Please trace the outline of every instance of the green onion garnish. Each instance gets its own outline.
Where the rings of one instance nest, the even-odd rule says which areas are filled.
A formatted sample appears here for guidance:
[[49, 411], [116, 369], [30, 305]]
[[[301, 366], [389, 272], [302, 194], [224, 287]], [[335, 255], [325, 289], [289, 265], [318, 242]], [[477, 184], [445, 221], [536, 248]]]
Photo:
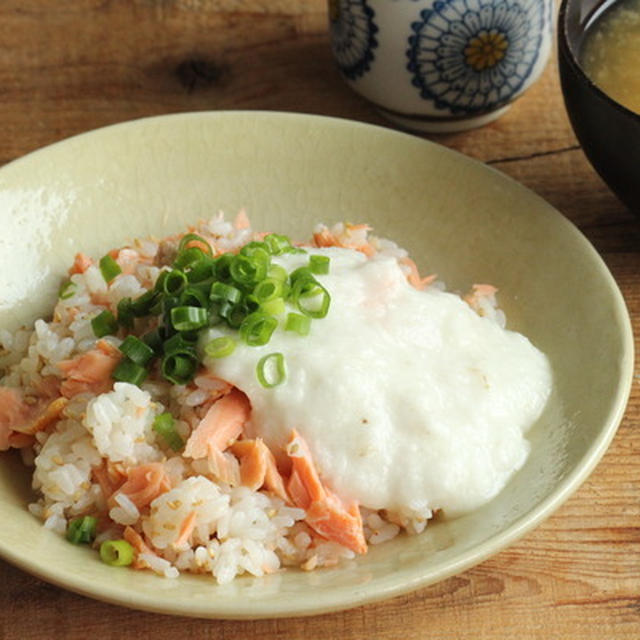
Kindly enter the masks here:
[[181, 293], [179, 299], [180, 306], [196, 306], [205, 307], [207, 304], [207, 295], [203, 290], [195, 286], [190, 286]]
[[279, 297], [265, 302], [260, 305], [260, 310], [269, 315], [275, 316], [280, 315], [284, 313], [286, 309], [285, 302], [283, 298]]
[[133, 303], [131, 298], [127, 297], [122, 299], [118, 302], [117, 309], [117, 319], [119, 324], [124, 327], [130, 329], [133, 327], [135, 316], [133, 310]]
[[193, 340], [191, 335], [186, 332], [182, 333], [176, 334], [164, 342], [163, 347], [164, 355], [170, 355], [176, 353], [185, 353], [192, 354], [194, 349], [196, 340]]
[[208, 314], [207, 310], [201, 307], [189, 306], [178, 306], [171, 309], [170, 316], [172, 326], [178, 331], [193, 331], [205, 327], [208, 323]]
[[207, 255], [198, 247], [192, 247], [184, 250], [179, 253], [173, 263], [173, 267], [183, 270], [194, 268], [202, 262], [209, 259]]
[[155, 416], [152, 426], [152, 429], [162, 437], [170, 448], [175, 451], [181, 450], [184, 446], [184, 442], [176, 430], [173, 416], [170, 413], [166, 412]]
[[303, 278], [299, 278], [294, 284], [291, 295], [292, 301], [301, 313], [315, 319], [323, 318], [327, 315], [330, 304], [330, 294], [320, 283]]
[[210, 290], [210, 300], [226, 301], [232, 304], [236, 304], [240, 302], [242, 298], [242, 292], [236, 287], [219, 281], [213, 283]]
[[281, 266], [277, 264], [271, 264], [269, 268], [267, 273], [267, 277], [270, 278], [282, 281], [282, 282], [286, 282], [288, 278], [288, 274], [286, 270]]
[[104, 310], [90, 321], [95, 336], [99, 338], [109, 335], [115, 334], [118, 330], [118, 323], [112, 312], [108, 310]]
[[186, 249], [191, 248], [189, 244], [199, 249], [208, 256], [212, 256], [213, 252], [209, 243], [199, 235], [194, 233], [187, 233], [182, 238], [179, 244], [178, 251], [181, 252]]
[[77, 286], [74, 282], [70, 281], [66, 281], [68, 282], [62, 284], [59, 290], [58, 295], [60, 299], [65, 300], [71, 298], [75, 293]]
[[163, 328], [159, 327], [152, 330], [142, 336], [143, 342], [153, 350], [157, 354], [161, 353], [163, 349], [163, 345], [164, 337], [165, 332]]
[[190, 283], [200, 283], [209, 280], [209, 286], [212, 281], [213, 283], [214, 263], [212, 259], [207, 257], [202, 259], [191, 266], [190, 270], [187, 272], [187, 276]]
[[95, 539], [97, 523], [97, 518], [90, 516], [85, 516], [83, 517], [76, 518], [69, 522], [66, 533], [66, 539], [73, 544], [90, 543]]
[[162, 284], [162, 291], [169, 296], [179, 296], [182, 291], [184, 290], [188, 283], [187, 275], [182, 271], [178, 269], [174, 269], [166, 273], [166, 275], [163, 279]]
[[156, 315], [165, 314], [165, 321], [170, 321], [170, 311], [177, 306], [181, 306], [179, 297], [171, 296], [165, 296], [160, 298], [159, 298], [150, 311], [151, 315]]
[[213, 272], [215, 277], [220, 281], [225, 282], [229, 282], [231, 279], [230, 265], [233, 260], [233, 254], [226, 253], [214, 259]]
[[286, 378], [286, 371], [284, 357], [282, 353], [276, 352], [263, 356], [259, 361], [256, 368], [257, 379], [264, 388], [272, 388], [282, 383]]
[[224, 317], [230, 328], [238, 329], [249, 313], [249, 312], [245, 304], [241, 303], [232, 306], [230, 303], [223, 303], [220, 312], [221, 316]]
[[172, 353], [164, 357], [161, 364], [161, 370], [164, 377], [169, 381], [180, 386], [186, 384], [194, 377], [198, 364], [198, 360], [195, 353], [183, 352], [178, 353]]
[[292, 248], [291, 242], [287, 236], [275, 234], [270, 234], [264, 237], [264, 243], [272, 255], [279, 255], [286, 252], [289, 252]]
[[318, 275], [323, 275], [329, 273], [330, 258], [328, 256], [320, 255], [311, 255], [309, 258], [309, 267], [312, 273]]
[[284, 287], [283, 282], [277, 279], [267, 277], [255, 286], [252, 294], [256, 301], [261, 304], [282, 296]]
[[99, 267], [105, 282], [109, 283], [118, 275], [122, 272], [120, 267], [113, 257], [107, 254], [101, 258], [99, 262]]
[[221, 358], [226, 357], [235, 351], [236, 343], [230, 336], [220, 336], [209, 341], [204, 348], [206, 355], [213, 358]]
[[158, 291], [150, 289], [133, 301], [130, 308], [132, 314], [136, 317], [143, 317], [149, 315], [151, 310], [162, 297], [162, 291]]
[[[124, 328], [148, 331], [141, 338], [130, 334], [122, 343], [120, 349], [124, 356], [112, 375], [114, 379], [140, 385], [145, 379], [154, 357], [160, 357], [160, 370], [165, 379], [177, 385], [187, 384], [194, 377], [200, 364], [196, 346], [202, 329], [224, 323], [232, 329], [238, 329], [241, 339], [249, 346], [265, 345], [270, 341], [279, 321], [289, 311], [283, 329], [303, 336], [309, 333], [311, 319], [326, 317], [330, 302], [329, 292], [315, 279], [314, 274], [326, 274], [329, 270], [329, 257], [311, 254], [307, 264], [289, 273], [280, 265], [271, 263], [272, 257], [287, 253], [307, 253], [295, 247], [285, 235], [269, 234], [260, 242], [249, 242], [235, 254], [230, 252], [214, 257], [211, 245], [199, 234], [189, 233], [182, 237], [172, 268], [161, 271], [153, 288], [134, 300], [125, 297], [118, 303], [117, 324], [111, 312], [104, 312], [92, 321], [96, 335], [101, 336], [117, 332], [118, 324]], [[264, 386], [276, 386], [285, 378], [284, 357], [276, 353], [260, 359], [258, 377]], [[204, 354], [211, 358], [222, 358], [231, 354], [237, 344], [233, 336], [223, 335], [209, 341], [204, 348]], [[109, 254], [100, 261], [104, 279], [109, 281], [122, 271]]]
[[308, 316], [300, 314], [291, 311], [287, 316], [285, 324], [285, 331], [292, 331], [302, 336], [307, 336], [310, 330], [311, 320]]
[[134, 548], [125, 540], [107, 540], [101, 544], [99, 553], [102, 561], [111, 566], [128, 566], [133, 562], [134, 556]]
[[147, 369], [143, 366], [134, 362], [127, 357], [124, 357], [116, 367], [111, 376], [116, 380], [131, 383], [139, 386], [146, 378], [148, 374]]
[[248, 315], [243, 321], [239, 329], [242, 338], [249, 346], [260, 346], [268, 343], [278, 323], [276, 318], [259, 311], [257, 311]]
[[262, 255], [262, 259], [264, 259], [264, 253], [268, 256], [269, 252], [267, 245], [263, 242], [255, 241], [251, 241], [243, 246], [240, 250], [240, 254], [250, 257], [257, 255]]
[[132, 361], [135, 363], [143, 366], [147, 364], [154, 355], [153, 349], [138, 338], [133, 335], [128, 335], [124, 340], [119, 347], [119, 350]]
[[163, 291], [164, 281], [168, 275], [169, 271], [164, 270], [159, 273], [154, 286], [154, 290], [158, 292], [162, 292]]
[[264, 255], [258, 253], [256, 249], [256, 253], [250, 257], [244, 254], [240, 254], [233, 257], [230, 266], [230, 273], [233, 280], [237, 283], [243, 285], [253, 285], [262, 280], [266, 277], [269, 264], [269, 257], [267, 253], [263, 252]]
[[293, 287], [297, 281], [302, 280], [309, 280], [315, 282], [313, 275], [309, 266], [304, 266], [296, 269], [288, 276]]

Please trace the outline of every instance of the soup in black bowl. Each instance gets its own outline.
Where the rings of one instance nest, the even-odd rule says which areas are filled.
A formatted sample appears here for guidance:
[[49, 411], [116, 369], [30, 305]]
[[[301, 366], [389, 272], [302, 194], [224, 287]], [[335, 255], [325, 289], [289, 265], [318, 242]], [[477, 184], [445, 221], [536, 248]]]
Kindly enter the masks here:
[[563, 0], [560, 9], [558, 29], [560, 75], [566, 107], [576, 135], [591, 163], [609, 186], [633, 212], [640, 215], [640, 116], [635, 105], [640, 105], [640, 39], [633, 36], [640, 23], [640, 0]]

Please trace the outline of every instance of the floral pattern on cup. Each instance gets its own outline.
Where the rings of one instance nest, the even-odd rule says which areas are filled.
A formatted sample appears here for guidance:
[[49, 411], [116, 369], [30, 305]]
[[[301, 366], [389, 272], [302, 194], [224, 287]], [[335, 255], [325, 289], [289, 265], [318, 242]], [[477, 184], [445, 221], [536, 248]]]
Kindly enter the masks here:
[[354, 80], [361, 76], [370, 69], [370, 65], [374, 58], [374, 50], [378, 44], [375, 37], [378, 29], [374, 21], [374, 12], [365, 0], [329, 0], [329, 11], [332, 46], [334, 56], [342, 73], [349, 79]]
[[536, 0], [436, 0], [430, 9], [420, 11], [420, 20], [413, 23], [407, 54], [409, 61], [407, 68], [412, 74], [412, 82], [423, 98], [432, 100], [439, 109], [447, 109], [454, 113], [479, 113], [489, 111], [507, 103], [524, 85], [535, 66], [548, 19], [543, 1]]

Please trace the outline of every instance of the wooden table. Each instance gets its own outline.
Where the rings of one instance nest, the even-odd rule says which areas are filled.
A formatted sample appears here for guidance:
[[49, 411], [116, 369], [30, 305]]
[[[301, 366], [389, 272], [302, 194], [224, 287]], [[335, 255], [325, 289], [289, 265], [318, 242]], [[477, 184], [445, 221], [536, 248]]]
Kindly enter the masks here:
[[[149, 115], [193, 110], [254, 109], [294, 111], [337, 116], [386, 125], [376, 112], [343, 84], [328, 52], [325, 0], [4, 0], [0, 5], [0, 164], [45, 145], [99, 126]], [[384, 603], [314, 618], [247, 622], [193, 620], [142, 613], [97, 602], [48, 585], [0, 561], [0, 638], [8, 640], [114, 638], [350, 638], [579, 639], [640, 638], [640, 504], [638, 498], [638, 455], [640, 451], [640, 391], [635, 383], [628, 410], [613, 444], [592, 476], [556, 514], [512, 547], [471, 570], [429, 588]], [[432, 139], [481, 160], [519, 180], [553, 204], [585, 233], [606, 261], [624, 292], [636, 329], [640, 323], [640, 224], [625, 210], [590, 167], [574, 137], [565, 114], [554, 60], [540, 81], [500, 121], [479, 130]]]

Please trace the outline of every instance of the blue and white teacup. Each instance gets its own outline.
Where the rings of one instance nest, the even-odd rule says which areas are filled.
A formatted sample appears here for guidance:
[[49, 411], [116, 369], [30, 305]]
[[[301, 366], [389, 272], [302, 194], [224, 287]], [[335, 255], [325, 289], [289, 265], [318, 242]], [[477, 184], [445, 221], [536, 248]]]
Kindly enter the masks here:
[[452, 132], [483, 125], [497, 118], [539, 77], [550, 55], [553, 32], [553, 0], [329, 0], [330, 31], [333, 54], [346, 81], [354, 90], [370, 101], [389, 119], [406, 128], [431, 132]]

